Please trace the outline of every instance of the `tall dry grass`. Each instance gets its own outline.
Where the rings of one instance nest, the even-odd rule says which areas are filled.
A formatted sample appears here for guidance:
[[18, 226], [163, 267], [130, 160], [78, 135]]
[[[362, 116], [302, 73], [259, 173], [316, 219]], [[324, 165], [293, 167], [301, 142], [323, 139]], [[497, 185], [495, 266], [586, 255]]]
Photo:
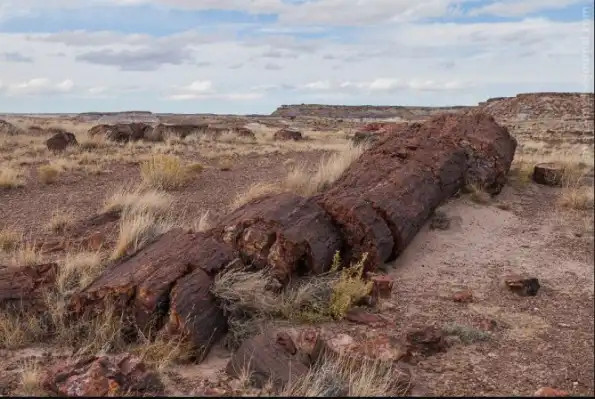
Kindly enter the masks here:
[[7, 166], [2, 166], [0, 169], [0, 188], [7, 189], [15, 188], [24, 186], [25, 182], [24, 183], [23, 172], [14, 168]]
[[189, 171], [182, 163], [178, 157], [170, 155], [155, 155], [141, 164], [141, 176], [143, 181], [147, 186], [165, 190], [175, 190], [181, 188], [186, 185], [191, 177]]
[[342, 151], [323, 158], [319, 163], [317, 170], [313, 174], [309, 172], [305, 166], [298, 166], [293, 168], [288, 175], [284, 183], [285, 188], [300, 195], [307, 196], [311, 196], [324, 190], [341, 177], [341, 176], [349, 166], [363, 154], [366, 148], [362, 146], [351, 145]]

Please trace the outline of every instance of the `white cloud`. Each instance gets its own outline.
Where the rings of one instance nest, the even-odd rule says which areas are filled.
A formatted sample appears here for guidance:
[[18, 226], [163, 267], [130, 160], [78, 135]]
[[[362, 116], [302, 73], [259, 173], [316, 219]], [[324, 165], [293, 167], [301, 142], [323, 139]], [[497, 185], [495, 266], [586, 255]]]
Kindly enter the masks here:
[[308, 83], [304, 85], [304, 88], [310, 90], [327, 90], [331, 89], [331, 84], [328, 80], [326, 81], [319, 81]]
[[195, 81], [190, 84], [186, 89], [186, 90], [197, 93], [207, 93], [212, 91], [213, 87], [213, 85], [211, 81], [207, 80], [203, 81]]
[[53, 82], [47, 78], [34, 78], [27, 81], [7, 85], [6, 90], [8, 95], [35, 95], [50, 94], [69, 93], [74, 87], [74, 82], [69, 79], [59, 82]]
[[492, 3], [472, 10], [469, 14], [472, 15], [485, 15], [508, 16], [521, 16], [543, 10], [552, 9], [562, 9], [568, 6], [581, 3], [588, 3], [583, 0], [504, 0], [502, 1], [497, 1]]

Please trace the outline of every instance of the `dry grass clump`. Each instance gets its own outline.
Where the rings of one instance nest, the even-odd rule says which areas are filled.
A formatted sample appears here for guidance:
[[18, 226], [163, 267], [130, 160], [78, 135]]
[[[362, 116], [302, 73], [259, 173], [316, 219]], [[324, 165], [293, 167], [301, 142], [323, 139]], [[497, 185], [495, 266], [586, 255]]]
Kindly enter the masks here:
[[62, 170], [54, 165], [43, 165], [37, 168], [38, 177], [41, 182], [45, 184], [52, 184], [56, 182]]
[[213, 227], [213, 223], [211, 219], [211, 213], [208, 211], [206, 211], [201, 213], [199, 217], [195, 219], [190, 227], [193, 231], [198, 232], [203, 232], [208, 230], [212, 228]]
[[173, 223], [166, 217], [150, 212], [125, 212], [122, 216], [120, 222], [118, 239], [111, 256], [111, 260], [117, 260], [125, 255], [135, 253], [152, 242], [158, 237], [168, 231], [173, 227]]
[[25, 184], [22, 176], [22, 172], [13, 168], [6, 166], [0, 167], [0, 188], [7, 189], [21, 187]]
[[578, 210], [587, 210], [593, 208], [594, 200], [593, 187], [581, 186], [568, 186], [563, 189], [558, 200], [558, 204], [563, 207]]
[[480, 330], [476, 328], [469, 326], [453, 323], [454, 324], [449, 324], [443, 327], [444, 333], [448, 335], [458, 336], [464, 344], [469, 344], [477, 342], [489, 340], [491, 338], [491, 334], [485, 331]]
[[357, 361], [351, 358], [338, 356], [327, 356], [316, 364], [303, 378], [289, 383], [279, 395], [287, 397], [339, 397], [343, 396], [352, 397], [385, 397], [405, 395], [409, 387], [409, 381], [399, 371], [395, 369], [392, 363], [378, 360], [363, 360]]
[[174, 337], [170, 337], [165, 334], [160, 332], [154, 337], [147, 337], [139, 331], [139, 336], [138, 343], [135, 347], [131, 349], [131, 353], [135, 354], [148, 363], [154, 365], [160, 370], [176, 363], [184, 363], [192, 360], [196, 355], [196, 351], [191, 342], [182, 335], [178, 335]]
[[108, 198], [104, 201], [103, 205], [102, 212], [142, 213], [147, 212], [155, 214], [163, 214], [169, 209], [173, 200], [169, 194], [158, 190], [138, 188], [123, 187], [116, 191]]
[[222, 305], [229, 317], [231, 342], [238, 343], [258, 330], [258, 324], [270, 320], [278, 319], [302, 322], [319, 322], [343, 318], [349, 309], [364, 297], [370, 294], [373, 284], [363, 279], [363, 268], [367, 255], [354, 265], [340, 270], [341, 260], [337, 252], [330, 272], [310, 278], [304, 278], [279, 293], [277, 289], [281, 284], [266, 270], [251, 271], [246, 269], [231, 268], [217, 275], [211, 292], [222, 301]]
[[22, 243], [13, 251], [11, 262], [13, 266], [32, 266], [44, 263], [43, 262], [43, 257], [40, 251], [36, 247], [35, 243]]
[[42, 371], [37, 362], [29, 361], [23, 363], [20, 378], [19, 388], [17, 393], [21, 396], [35, 397], [48, 396], [47, 392], [42, 387]]
[[27, 314], [24, 312], [16, 312], [0, 310], [0, 348], [7, 349], [18, 349], [40, 341], [44, 334], [44, 328], [40, 319], [35, 315]]
[[91, 136], [87, 133], [80, 135], [81, 136], [76, 138], [79, 144], [79, 149], [89, 151], [87, 150], [91, 150], [98, 149], [108, 147], [110, 144], [105, 135], [101, 135], [97, 134], [98, 135]]
[[245, 192], [238, 194], [230, 206], [230, 210], [235, 210], [248, 203], [258, 198], [273, 194], [277, 194], [283, 191], [281, 187], [277, 184], [258, 182], [249, 187]]
[[173, 190], [181, 188], [188, 182], [190, 175], [188, 170], [177, 156], [165, 155], [155, 155], [141, 164], [141, 176], [145, 184], [151, 187], [167, 190]]
[[487, 192], [481, 187], [475, 184], [471, 184], [464, 187], [466, 188], [463, 190], [468, 193], [470, 199], [474, 202], [478, 204], [489, 204], [492, 199], [491, 195]]
[[65, 296], [83, 288], [89, 284], [100, 274], [104, 267], [101, 253], [98, 251], [94, 252], [86, 251], [76, 253], [68, 253], [64, 261], [60, 266], [58, 272], [57, 281], [56, 281], [58, 292]]
[[350, 145], [346, 149], [320, 160], [317, 171], [312, 175], [304, 166], [294, 167], [289, 173], [284, 183], [286, 188], [300, 195], [307, 196], [311, 196], [324, 190], [341, 177], [345, 170], [356, 160], [362, 155], [366, 148], [363, 146]]
[[18, 247], [18, 245], [22, 238], [22, 234], [19, 233], [13, 230], [8, 229], [4, 228], [0, 230], [0, 251], [10, 252]]
[[65, 210], [58, 210], [60, 211], [55, 211], [46, 226], [48, 230], [56, 233], [65, 231], [69, 227], [73, 225], [74, 219], [71, 213]]

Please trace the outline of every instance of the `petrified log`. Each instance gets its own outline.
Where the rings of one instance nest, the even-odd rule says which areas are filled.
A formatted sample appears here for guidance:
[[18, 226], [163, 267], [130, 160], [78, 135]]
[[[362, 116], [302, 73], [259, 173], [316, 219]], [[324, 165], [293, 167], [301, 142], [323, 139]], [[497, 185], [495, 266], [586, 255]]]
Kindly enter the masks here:
[[369, 150], [356, 161], [331, 188], [317, 198], [318, 202], [341, 228], [343, 236], [347, 242], [348, 258], [359, 258], [363, 253], [368, 252], [367, 269], [372, 269], [377, 265], [395, 258], [404, 250], [438, 205], [453, 195], [466, 184], [477, 184], [494, 193], [499, 191], [503, 185], [516, 148], [516, 142], [505, 128], [499, 126], [489, 115], [470, 113], [465, 115], [441, 115], [424, 124], [415, 124], [402, 128], [397, 135], [385, 135], [374, 148]]
[[0, 266], [0, 306], [24, 306], [35, 305], [42, 297], [43, 291], [49, 288], [55, 283], [57, 275], [57, 263], [49, 263], [33, 266], [11, 267], [4, 267]]
[[[156, 241], [135, 255], [111, 267], [87, 287], [72, 298], [71, 305], [76, 312], [94, 310], [101, 311], [107, 302], [113, 303], [120, 309], [128, 311], [142, 330], [154, 327], [159, 328], [170, 306], [170, 293], [177, 281], [199, 269], [208, 274], [214, 274], [234, 259], [236, 255], [232, 248], [203, 233], [189, 233], [178, 228], [165, 234]], [[219, 324], [217, 320], [213, 320], [214, 326]], [[203, 311], [197, 307], [195, 311]], [[201, 304], [206, 306], [203, 300]]]
[[227, 321], [222, 311], [218, 306], [214, 297], [210, 292], [213, 280], [206, 272], [199, 268], [188, 275], [181, 278], [177, 281], [171, 292], [171, 298], [168, 328], [169, 334], [180, 334], [189, 338], [194, 346], [197, 359], [202, 360], [213, 344], [217, 342], [227, 331]]
[[564, 173], [564, 169], [563, 166], [553, 163], [541, 163], [536, 165], [535, 165], [532, 177], [535, 182], [543, 185], [554, 186], [561, 186]]
[[292, 350], [295, 346], [290, 337], [286, 334], [278, 334], [267, 330], [266, 332], [246, 340], [234, 354], [230, 360], [226, 369], [227, 373], [234, 377], [238, 377], [244, 373], [249, 372], [256, 386], [261, 386], [271, 380], [276, 387], [282, 387], [291, 381], [297, 381], [305, 376], [308, 371], [308, 367], [295, 356], [296, 351]]
[[284, 193], [276, 195], [269, 195], [248, 203], [225, 218], [217, 229], [223, 240], [236, 248], [247, 261], [258, 267], [270, 266], [281, 281], [286, 281], [294, 272], [303, 273], [311, 271], [318, 274], [327, 270], [336, 251], [341, 249], [342, 241], [330, 218], [316, 202], [290, 193]]

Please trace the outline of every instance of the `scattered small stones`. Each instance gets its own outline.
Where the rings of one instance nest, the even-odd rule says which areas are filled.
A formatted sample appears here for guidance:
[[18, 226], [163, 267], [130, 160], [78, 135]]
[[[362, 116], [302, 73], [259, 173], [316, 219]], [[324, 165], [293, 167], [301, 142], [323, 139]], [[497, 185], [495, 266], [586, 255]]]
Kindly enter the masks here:
[[164, 387], [157, 374], [148, 370], [146, 366], [140, 359], [128, 354], [124, 354], [116, 356], [106, 356], [92, 357], [73, 363], [62, 363], [50, 369], [43, 378], [42, 386], [53, 393], [62, 396], [118, 396], [126, 394], [158, 395], [163, 393]]
[[365, 310], [358, 308], [353, 308], [346, 314], [345, 319], [355, 323], [368, 325], [374, 327], [378, 327], [386, 325], [386, 321], [378, 315], [367, 312]]
[[517, 275], [510, 275], [505, 277], [505, 283], [510, 290], [522, 296], [536, 296], [538, 291], [540, 287], [539, 280], [533, 277], [528, 277]]
[[565, 391], [564, 391], [549, 387], [542, 387], [534, 393], [534, 396], [539, 397], [562, 397], [569, 396], [569, 394]]
[[474, 297], [472, 292], [469, 288], [465, 290], [459, 291], [453, 294], [453, 300], [456, 302], [464, 303], [468, 303], [473, 302]]

